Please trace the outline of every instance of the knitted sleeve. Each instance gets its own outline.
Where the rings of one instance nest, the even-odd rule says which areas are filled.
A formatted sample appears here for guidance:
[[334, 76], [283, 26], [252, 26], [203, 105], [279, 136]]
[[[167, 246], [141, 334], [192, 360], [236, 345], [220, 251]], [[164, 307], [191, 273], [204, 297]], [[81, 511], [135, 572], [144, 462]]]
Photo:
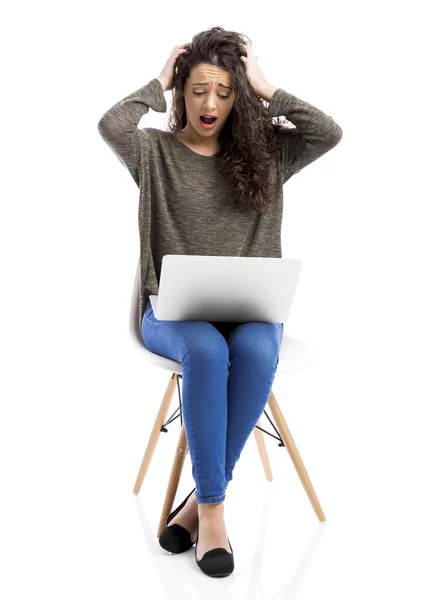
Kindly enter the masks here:
[[121, 163], [125, 165], [139, 188], [140, 185], [140, 159], [142, 152], [147, 152], [149, 141], [147, 132], [138, 128], [139, 121], [151, 108], [158, 112], [166, 112], [167, 106], [162, 85], [158, 79], [154, 78], [149, 83], [125, 97], [108, 109], [98, 122], [98, 129], [101, 136], [117, 156]]
[[336, 146], [342, 138], [342, 129], [333, 119], [333, 118], [314, 106], [278, 87], [269, 102], [268, 113], [269, 117], [283, 116], [295, 126], [294, 128], [286, 128], [283, 136], [282, 159], [283, 181], [284, 183], [292, 176]]

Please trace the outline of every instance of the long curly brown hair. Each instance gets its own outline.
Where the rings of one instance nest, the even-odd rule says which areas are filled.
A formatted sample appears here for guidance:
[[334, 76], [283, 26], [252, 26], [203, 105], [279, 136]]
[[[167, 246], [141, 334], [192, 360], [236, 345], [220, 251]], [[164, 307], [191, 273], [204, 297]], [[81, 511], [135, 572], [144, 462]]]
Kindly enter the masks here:
[[230, 73], [232, 85], [235, 91], [235, 101], [218, 139], [220, 146], [217, 154], [218, 162], [221, 171], [228, 181], [230, 194], [237, 205], [242, 205], [250, 211], [265, 212], [269, 204], [275, 200], [276, 188], [272, 175], [271, 164], [275, 158], [280, 161], [283, 144], [282, 138], [298, 137], [295, 128], [286, 127], [268, 116], [267, 103], [255, 93], [246, 75], [245, 66], [239, 57], [247, 54], [241, 46], [251, 40], [247, 36], [218, 27], [213, 27], [194, 36], [187, 52], [180, 55], [176, 61], [173, 78], [173, 100], [168, 121], [168, 129], [171, 133], [182, 130], [187, 124], [186, 108], [183, 93], [185, 83], [193, 67], [202, 63], [214, 65], [224, 69]]

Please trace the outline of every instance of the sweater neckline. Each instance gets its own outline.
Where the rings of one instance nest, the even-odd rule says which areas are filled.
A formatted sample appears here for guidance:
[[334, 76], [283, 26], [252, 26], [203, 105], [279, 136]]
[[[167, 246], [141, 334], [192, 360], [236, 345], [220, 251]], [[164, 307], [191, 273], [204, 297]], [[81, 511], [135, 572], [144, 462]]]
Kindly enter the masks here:
[[208, 161], [211, 159], [215, 159], [216, 155], [217, 157], [218, 152], [212, 155], [203, 155], [196, 152], [192, 150], [185, 144], [178, 139], [173, 133], [169, 133], [169, 134], [173, 139], [176, 143], [178, 145], [184, 148], [187, 153], [196, 157], [200, 160], [203, 160]]

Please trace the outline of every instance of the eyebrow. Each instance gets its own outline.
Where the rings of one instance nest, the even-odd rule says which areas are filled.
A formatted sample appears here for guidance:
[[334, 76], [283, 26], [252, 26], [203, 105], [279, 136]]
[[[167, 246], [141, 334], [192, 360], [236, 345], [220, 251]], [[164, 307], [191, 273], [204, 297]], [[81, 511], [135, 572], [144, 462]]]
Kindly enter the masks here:
[[[198, 85], [203, 86], [209, 85], [209, 83], [205, 82], [195, 82], [197, 83], [192, 83], [192, 86]], [[224, 85], [225, 84], [219, 83], [218, 86], [223, 87], [232, 91], [232, 87]]]

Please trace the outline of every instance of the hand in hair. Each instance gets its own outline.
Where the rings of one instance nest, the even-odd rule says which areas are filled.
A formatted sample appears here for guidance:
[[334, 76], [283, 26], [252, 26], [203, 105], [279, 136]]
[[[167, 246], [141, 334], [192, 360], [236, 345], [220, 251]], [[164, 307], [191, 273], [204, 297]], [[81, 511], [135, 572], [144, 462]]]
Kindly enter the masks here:
[[246, 75], [254, 91], [258, 96], [262, 96], [265, 94], [265, 90], [270, 87], [263, 74], [258, 64], [257, 59], [254, 55], [252, 51], [252, 47], [241, 44], [241, 46], [247, 54], [247, 56], [240, 56], [240, 60], [242, 61], [245, 66], [246, 71]]

